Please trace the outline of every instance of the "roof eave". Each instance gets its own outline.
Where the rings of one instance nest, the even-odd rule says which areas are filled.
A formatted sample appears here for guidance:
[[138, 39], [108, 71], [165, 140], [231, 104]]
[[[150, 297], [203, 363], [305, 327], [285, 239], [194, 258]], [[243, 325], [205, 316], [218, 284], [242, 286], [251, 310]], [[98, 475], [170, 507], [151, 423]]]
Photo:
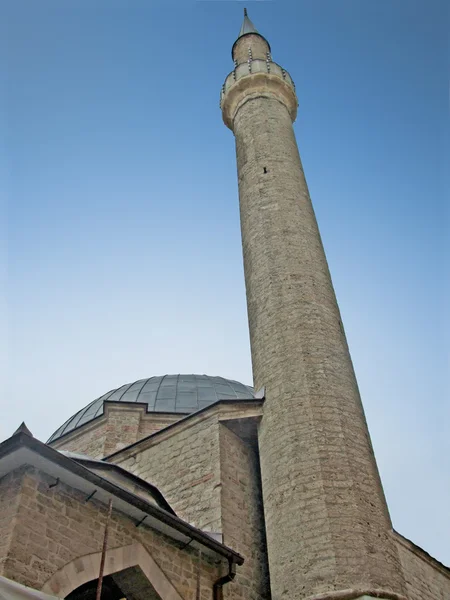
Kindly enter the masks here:
[[17, 433], [0, 444], [0, 461], [15, 452], [23, 448], [27, 449], [75, 476], [84, 480], [102, 490], [106, 493], [119, 499], [123, 503], [130, 506], [160, 522], [170, 530], [174, 530], [189, 540], [194, 542], [238, 565], [243, 564], [244, 560], [241, 555], [173, 514], [149, 503], [128, 491], [94, 473], [79, 463], [24, 433]]

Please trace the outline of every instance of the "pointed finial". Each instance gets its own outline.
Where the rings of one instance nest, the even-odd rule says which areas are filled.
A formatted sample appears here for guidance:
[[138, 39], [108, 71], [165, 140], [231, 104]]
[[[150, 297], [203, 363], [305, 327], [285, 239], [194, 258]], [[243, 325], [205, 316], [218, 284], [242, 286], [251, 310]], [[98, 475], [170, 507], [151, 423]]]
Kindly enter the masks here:
[[244, 19], [238, 38], [248, 33], [258, 33], [258, 32], [252, 22], [248, 16], [247, 10], [248, 9], [244, 8]]
[[32, 433], [30, 432], [25, 423], [26, 422], [22, 422], [18, 429], [15, 431], [13, 435], [16, 435], [20, 433], [23, 433], [31, 437], [33, 437]]
[[244, 36], [248, 34], [254, 34], [259, 36], [264, 39], [268, 46], [270, 51], [270, 46], [266, 39], [260, 34], [248, 16], [248, 12], [246, 8], [244, 8], [244, 15], [243, 22], [238, 36], [233, 46], [232, 55], [234, 60], [234, 49], [239, 39]]

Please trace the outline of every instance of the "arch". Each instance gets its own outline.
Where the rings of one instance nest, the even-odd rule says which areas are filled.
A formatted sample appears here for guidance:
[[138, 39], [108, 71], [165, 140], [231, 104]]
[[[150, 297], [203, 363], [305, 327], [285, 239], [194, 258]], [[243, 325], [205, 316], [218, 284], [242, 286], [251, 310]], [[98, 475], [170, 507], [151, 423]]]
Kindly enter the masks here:
[[[152, 585], [162, 600], [184, 600], [147, 550], [139, 542], [130, 545], [107, 550], [105, 558], [104, 576], [110, 575], [131, 567], [139, 567]], [[76, 558], [54, 573], [46, 582], [42, 588], [43, 592], [64, 598], [72, 591], [82, 585], [98, 577], [100, 567], [101, 553], [97, 552]]]

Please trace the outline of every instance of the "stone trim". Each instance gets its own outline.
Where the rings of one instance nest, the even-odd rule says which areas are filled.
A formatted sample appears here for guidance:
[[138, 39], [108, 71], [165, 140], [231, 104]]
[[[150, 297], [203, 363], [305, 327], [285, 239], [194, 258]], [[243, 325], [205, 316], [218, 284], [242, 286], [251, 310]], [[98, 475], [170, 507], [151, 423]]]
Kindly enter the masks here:
[[[130, 545], [108, 550], [106, 554], [104, 576], [109, 575], [131, 567], [139, 566], [162, 600], [184, 600], [179, 594], [165, 574], [142, 544], [135, 543]], [[76, 588], [98, 577], [100, 567], [101, 551], [77, 558], [68, 563], [48, 579], [40, 591], [64, 598]]]
[[146, 403], [112, 401], [106, 400], [103, 404], [104, 412], [93, 419], [71, 430], [52, 441], [47, 443], [52, 447], [56, 449], [64, 449], [68, 443], [75, 441], [103, 425], [108, 424], [108, 420], [112, 412], [122, 411], [127, 412], [140, 413], [141, 417], [140, 422], [150, 418], [156, 421], [161, 421], [166, 420], [168, 416], [178, 420], [189, 413], [158, 412], [148, 411]]
[[390, 591], [375, 589], [370, 590], [368, 589], [348, 589], [346, 590], [332, 591], [309, 597], [308, 600], [368, 600], [372, 599], [387, 600], [408, 600], [406, 596]]
[[80, 437], [98, 428], [107, 423], [106, 415], [103, 413], [99, 415], [92, 420], [66, 433], [61, 436], [50, 442], [46, 442], [49, 446], [57, 450], [60, 449], [65, 449], [64, 446], [69, 442], [76, 440]]
[[294, 88], [283, 79], [271, 73], [255, 73], [242, 78], [233, 85], [224, 93], [221, 104], [223, 120], [226, 126], [234, 132], [234, 119], [241, 106], [249, 100], [261, 97], [269, 97], [278, 101], [286, 107], [293, 123], [297, 115], [298, 102]]
[[[241, 418], [257, 416], [261, 416], [260, 406], [264, 403], [262, 399], [253, 399], [220, 400], [200, 410], [181, 418], [172, 424], [149, 435], [126, 447], [112, 453], [102, 459], [106, 462], [114, 462], [119, 464], [125, 460], [132, 457], [141, 452], [181, 431], [186, 430], [198, 423], [205, 421], [213, 417], [220, 421], [223, 414], [226, 419], [237, 418]], [[237, 413], [237, 417], [232, 416]]]
[[400, 544], [423, 561], [429, 564], [432, 569], [436, 569], [440, 571], [443, 575], [450, 579], [450, 568], [442, 563], [416, 544], [395, 530], [393, 530], [392, 533], [396, 542]]

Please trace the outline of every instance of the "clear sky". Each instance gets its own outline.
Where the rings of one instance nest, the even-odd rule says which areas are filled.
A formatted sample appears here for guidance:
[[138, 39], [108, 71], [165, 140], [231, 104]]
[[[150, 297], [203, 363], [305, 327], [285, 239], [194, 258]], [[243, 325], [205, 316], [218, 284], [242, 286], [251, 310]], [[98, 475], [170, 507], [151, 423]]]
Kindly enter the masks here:
[[[6, 291], [2, 299], [4, 373], [2, 377], [0, 439], [7, 438], [24, 419], [35, 436], [44, 441], [69, 416], [104, 392], [136, 379], [167, 373], [208, 373], [252, 383], [240, 239], [234, 138], [221, 121], [218, 91], [232, 67], [230, 51], [241, 24], [243, 3], [234, 1], [156, 2], [149, 0], [14, 0], [1, 6], [2, 102], [0, 129], [7, 133], [0, 147], [0, 176], [6, 183], [6, 203], [1, 207], [4, 260], [0, 272]], [[338, 297], [394, 527], [442, 561], [450, 565], [449, 385], [444, 330], [444, 286], [447, 270], [445, 189], [448, 184], [448, 134], [449, 6], [447, 0], [294, 0], [246, 3], [251, 19], [271, 43], [274, 60], [289, 70], [296, 83], [300, 106], [295, 131]]]

